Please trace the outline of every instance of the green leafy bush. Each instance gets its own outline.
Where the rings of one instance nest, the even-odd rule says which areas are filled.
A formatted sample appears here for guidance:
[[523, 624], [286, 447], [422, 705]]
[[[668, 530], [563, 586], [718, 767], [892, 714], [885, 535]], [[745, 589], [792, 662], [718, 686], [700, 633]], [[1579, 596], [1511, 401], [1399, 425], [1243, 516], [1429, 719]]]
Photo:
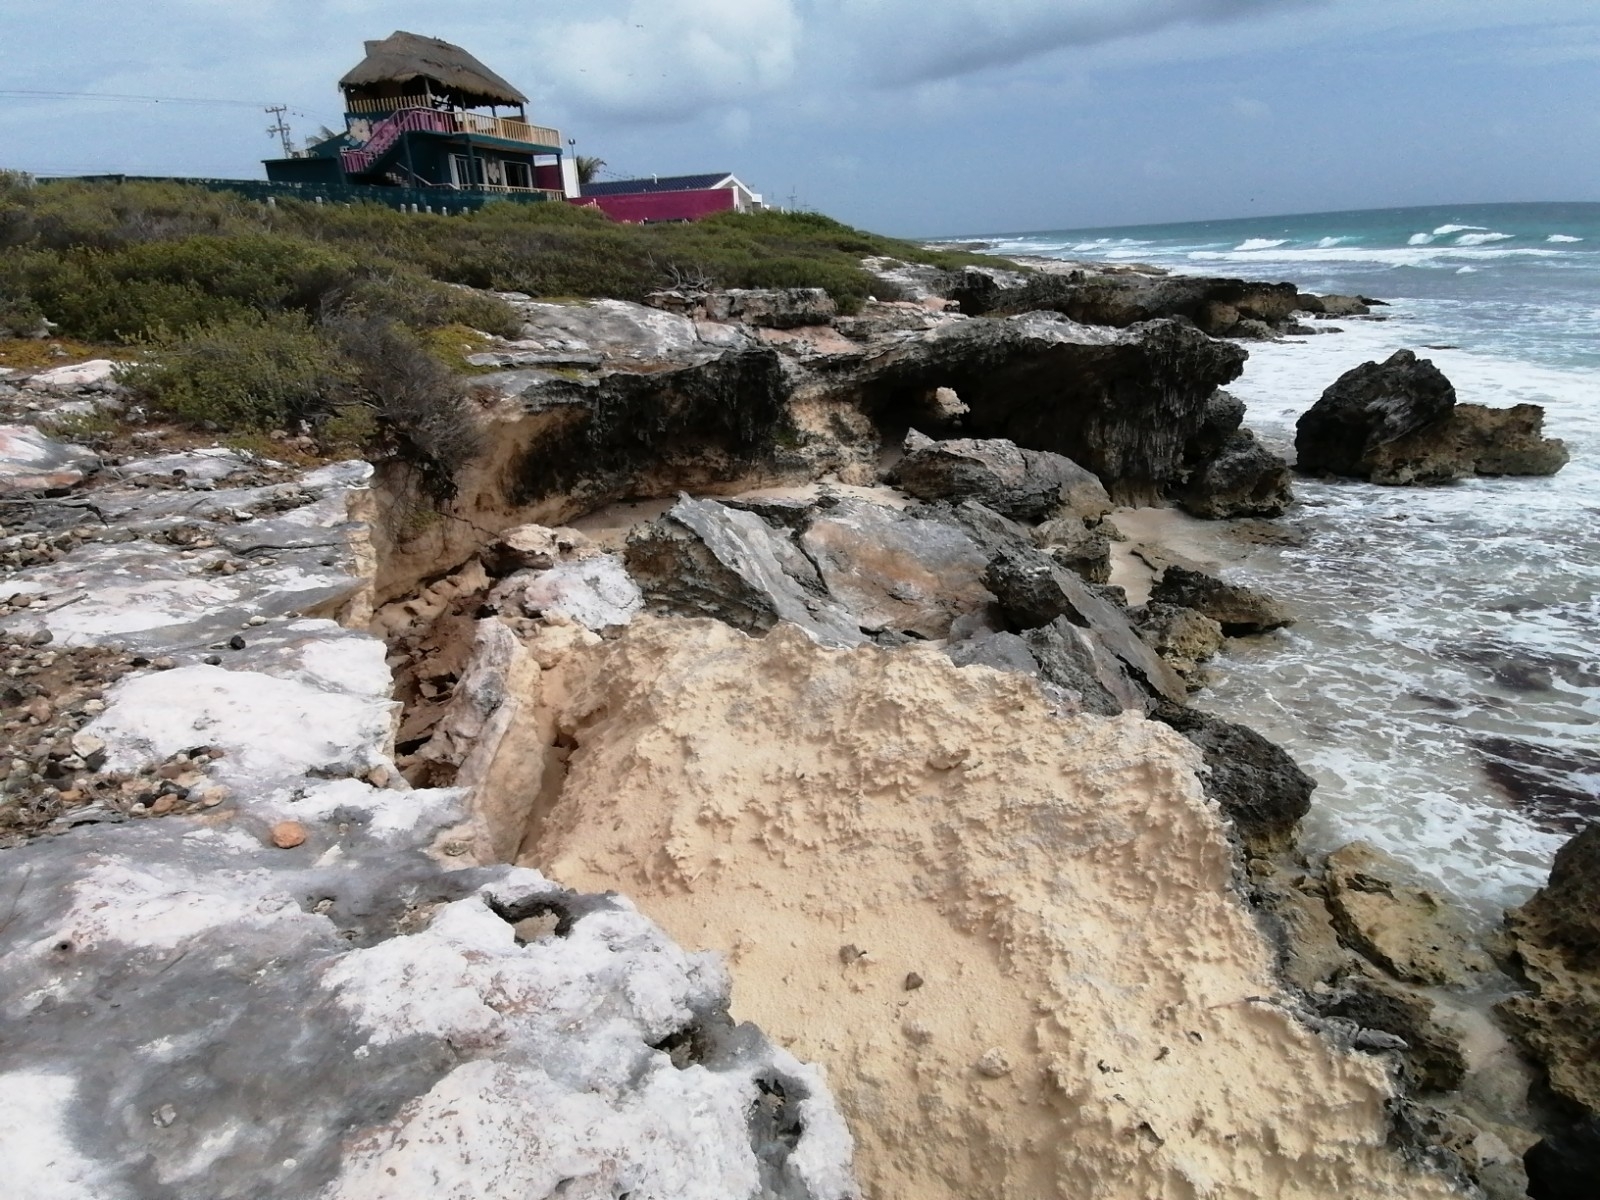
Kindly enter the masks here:
[[315, 422], [327, 414], [330, 400], [348, 370], [333, 346], [301, 313], [251, 314], [202, 324], [149, 342], [147, 359], [122, 371], [121, 381], [153, 409], [191, 425], [226, 431], [261, 430], [296, 427], [300, 421]]

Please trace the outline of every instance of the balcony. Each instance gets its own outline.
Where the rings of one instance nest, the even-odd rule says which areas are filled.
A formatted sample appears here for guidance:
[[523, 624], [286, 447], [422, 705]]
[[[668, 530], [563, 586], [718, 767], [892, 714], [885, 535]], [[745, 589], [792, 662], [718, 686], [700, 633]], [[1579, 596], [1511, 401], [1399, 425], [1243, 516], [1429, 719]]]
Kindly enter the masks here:
[[[354, 100], [349, 102], [348, 112], [354, 115], [391, 119], [407, 111], [429, 113], [449, 118], [450, 126], [428, 127], [440, 132], [468, 133], [539, 145], [558, 147], [562, 144], [559, 130], [534, 125], [522, 120], [496, 117], [459, 109], [437, 109], [435, 100], [426, 96], [407, 96], [380, 100]], [[380, 118], [375, 124], [385, 123]]]

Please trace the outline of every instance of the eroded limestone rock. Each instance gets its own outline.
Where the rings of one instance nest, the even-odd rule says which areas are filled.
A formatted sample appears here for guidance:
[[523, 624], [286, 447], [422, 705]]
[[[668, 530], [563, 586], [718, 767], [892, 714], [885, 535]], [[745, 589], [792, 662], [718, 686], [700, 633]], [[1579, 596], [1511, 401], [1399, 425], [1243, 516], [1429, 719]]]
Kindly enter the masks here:
[[[569, 659], [560, 667], [571, 689], [560, 723], [580, 742], [561, 798], [530, 858], [568, 885], [620, 887], [691, 945], [728, 947], [741, 1011], [791, 1035], [799, 1053], [820, 1055], [856, 1133], [861, 1181], [870, 1195], [983, 1198], [1082, 1194], [1124, 1200], [1187, 1192], [1202, 1175], [1215, 1195], [1454, 1195], [1446, 1179], [1406, 1165], [1384, 1142], [1389, 1083], [1378, 1059], [1332, 1048], [1279, 1007], [1270, 959], [1233, 887], [1233, 851], [1196, 775], [1199, 752], [1160, 725], [1135, 716], [1058, 718], [1031, 679], [951, 664], [930, 648], [824, 650], [787, 625], [754, 639], [715, 622], [642, 619], [615, 640]], [[751, 729], [782, 729], [782, 737], [751, 738]]]
[[1224, 633], [1231, 636], [1265, 632], [1292, 624], [1293, 618], [1281, 603], [1246, 585], [1231, 583], [1205, 573], [1174, 563], [1166, 566], [1151, 590], [1151, 602], [1187, 607], [1219, 623]]
[[1461, 917], [1432, 891], [1403, 883], [1404, 868], [1390, 856], [1363, 842], [1352, 843], [1328, 856], [1326, 877], [1329, 911], [1343, 941], [1399, 980], [1425, 985], [1466, 983], [1474, 974], [1491, 969], [1487, 956], [1474, 944]]

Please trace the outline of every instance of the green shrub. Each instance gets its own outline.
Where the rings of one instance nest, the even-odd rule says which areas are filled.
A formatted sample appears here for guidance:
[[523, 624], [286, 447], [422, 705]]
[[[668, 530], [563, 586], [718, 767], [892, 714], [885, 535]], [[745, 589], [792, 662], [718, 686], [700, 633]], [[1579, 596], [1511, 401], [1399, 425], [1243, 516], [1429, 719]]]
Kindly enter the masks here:
[[346, 369], [332, 345], [299, 313], [247, 315], [209, 323], [150, 341], [146, 360], [122, 371], [121, 379], [136, 396], [155, 410], [192, 425], [226, 431], [288, 428], [323, 417]]

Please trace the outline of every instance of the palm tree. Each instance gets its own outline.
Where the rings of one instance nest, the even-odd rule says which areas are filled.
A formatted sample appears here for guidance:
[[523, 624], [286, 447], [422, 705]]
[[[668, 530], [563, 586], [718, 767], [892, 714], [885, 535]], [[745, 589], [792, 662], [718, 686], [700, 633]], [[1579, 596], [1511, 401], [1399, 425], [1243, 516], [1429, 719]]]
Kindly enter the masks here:
[[575, 157], [575, 166], [580, 186], [593, 182], [599, 171], [607, 165], [604, 159], [593, 156], [580, 156]]

